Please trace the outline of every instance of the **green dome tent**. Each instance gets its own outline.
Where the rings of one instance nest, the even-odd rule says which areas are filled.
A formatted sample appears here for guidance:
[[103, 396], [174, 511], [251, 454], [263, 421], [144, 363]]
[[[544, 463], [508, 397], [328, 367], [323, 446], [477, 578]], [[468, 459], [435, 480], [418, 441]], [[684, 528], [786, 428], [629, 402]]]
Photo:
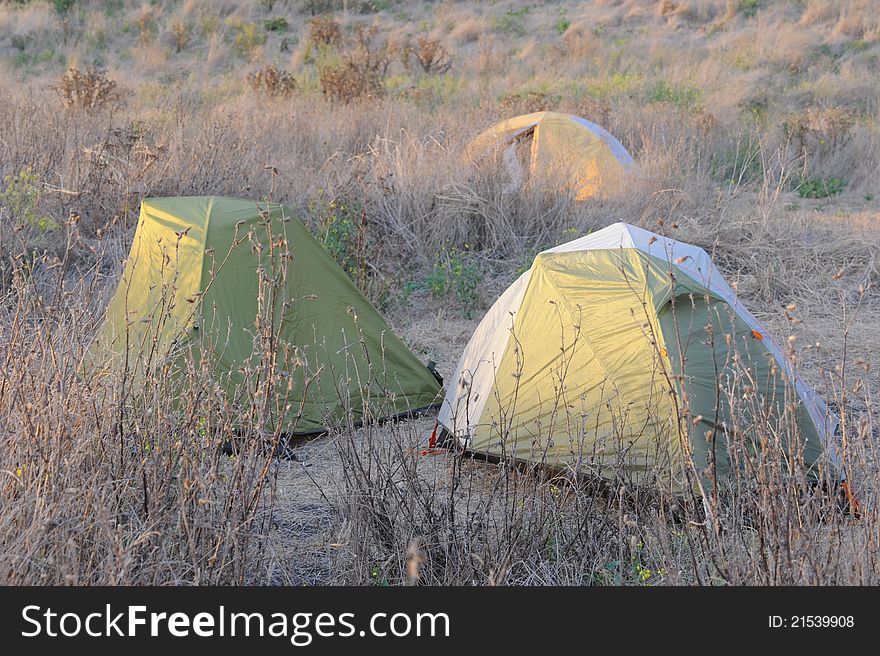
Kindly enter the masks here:
[[159, 365], [181, 366], [185, 355], [211, 361], [211, 373], [229, 399], [254, 374], [261, 355], [268, 349], [274, 353], [279, 371], [288, 378], [283, 393], [294, 402], [281, 419], [284, 432], [299, 434], [322, 432], [351, 413], [356, 421], [408, 413], [435, 405], [441, 388], [437, 379], [393, 332], [341, 268], [284, 205], [217, 197], [185, 197], [144, 199], [129, 258], [89, 355], [90, 368], [109, 374], [124, 367], [137, 378]]

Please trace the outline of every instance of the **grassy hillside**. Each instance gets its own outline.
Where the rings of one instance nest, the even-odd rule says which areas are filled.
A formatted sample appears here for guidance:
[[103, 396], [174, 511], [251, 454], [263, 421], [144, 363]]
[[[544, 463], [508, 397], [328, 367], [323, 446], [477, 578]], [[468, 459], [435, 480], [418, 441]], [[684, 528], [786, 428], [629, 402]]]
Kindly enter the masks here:
[[[10, 583], [292, 582], [402, 582], [414, 571], [427, 583], [876, 583], [880, 577], [875, 460], [880, 237], [880, 84], [880, 16], [875, 2], [792, 0], [598, 0], [594, 2], [400, 2], [393, 0], [185, 0], [177, 2], [7, 0], [0, 3], [0, 437], [0, 580]], [[79, 364], [128, 251], [142, 197], [217, 194], [283, 201], [292, 207], [418, 354], [448, 375], [484, 311], [541, 250], [622, 219], [707, 249], [748, 306], [785, 343], [803, 376], [840, 411], [851, 473], [866, 512], [858, 524], [803, 501], [804, 489], [754, 479], [706, 519], [701, 504], [650, 496], [622, 486], [582, 487], [456, 455], [416, 458], [407, 449], [424, 443], [434, 420], [346, 430], [297, 446], [298, 461], [272, 461], [254, 438], [241, 458], [229, 459], [213, 450], [254, 406], [230, 408], [212, 395], [210, 376], [194, 370], [178, 412], [166, 404], [171, 382], [159, 376], [142, 387], [102, 385], [81, 376]], [[509, 193], [496, 165], [462, 166], [467, 141], [500, 118], [543, 109], [579, 114], [609, 129], [636, 158], [641, 176], [609, 197], [584, 203], [534, 186]]]

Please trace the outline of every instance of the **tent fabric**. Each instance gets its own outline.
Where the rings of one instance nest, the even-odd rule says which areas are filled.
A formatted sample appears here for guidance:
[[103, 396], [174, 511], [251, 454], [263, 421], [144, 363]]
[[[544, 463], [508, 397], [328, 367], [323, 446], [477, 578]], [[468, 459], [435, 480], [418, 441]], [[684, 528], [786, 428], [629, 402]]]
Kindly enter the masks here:
[[581, 117], [545, 111], [515, 117], [499, 122], [476, 137], [467, 148], [466, 156], [473, 160], [500, 146], [505, 148], [503, 160], [510, 176], [513, 187], [518, 187], [524, 177], [515, 154], [516, 145], [524, 139], [529, 140], [529, 176], [563, 181], [562, 186], [574, 189], [578, 201], [599, 195], [618, 184], [625, 174], [635, 169], [633, 159], [620, 142], [603, 128]]
[[280, 390], [273, 404], [285, 432], [307, 434], [325, 430], [351, 413], [355, 421], [407, 413], [436, 404], [441, 387], [433, 375], [394, 333], [341, 268], [284, 205], [218, 197], [144, 199], [129, 258], [90, 353], [90, 360], [106, 374], [125, 366], [133, 376], [143, 376], [155, 365], [182, 366], [186, 356], [209, 359], [213, 374], [229, 399], [253, 380], [262, 350], [271, 349], [291, 388], [287, 399], [292, 408], [284, 408]]
[[[805, 461], [812, 468], [826, 452], [834, 460], [833, 438], [838, 421], [817, 394], [802, 380], [760, 322], [742, 304], [704, 250], [620, 222], [595, 233], [538, 254], [532, 266], [496, 302], [476, 330], [460, 360], [439, 413], [439, 423], [466, 448], [477, 452], [603, 472], [624, 469], [638, 479], [657, 471], [678, 485], [683, 481], [681, 433], [687, 434], [687, 450], [699, 468], [707, 465], [709, 434], [713, 444], [725, 444], [725, 433], [732, 425], [749, 434], [751, 422], [771, 422], [782, 434], [792, 406]], [[731, 466], [724, 452], [715, 447], [716, 473], [725, 474]], [[695, 423], [679, 424], [685, 402]], [[750, 398], [731, 409], [728, 394]]]

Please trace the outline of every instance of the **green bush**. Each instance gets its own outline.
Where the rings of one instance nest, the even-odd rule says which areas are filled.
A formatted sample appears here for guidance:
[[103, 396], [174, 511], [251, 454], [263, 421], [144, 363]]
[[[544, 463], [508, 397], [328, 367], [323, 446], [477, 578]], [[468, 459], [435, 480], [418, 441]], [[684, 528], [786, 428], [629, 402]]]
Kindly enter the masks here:
[[39, 177], [28, 168], [24, 168], [16, 175], [12, 174], [5, 176], [3, 182], [4, 189], [0, 194], [0, 206], [4, 207], [10, 214], [12, 219], [20, 225], [30, 226], [36, 228], [42, 233], [48, 232], [57, 228], [58, 224], [52, 219], [42, 214], [38, 209], [44, 193], [43, 189], [39, 183]]
[[758, 142], [751, 141], [738, 143], [735, 147], [721, 148], [714, 154], [710, 162], [710, 174], [722, 183], [734, 185], [742, 183], [746, 184], [762, 181], [765, 174], [764, 163]]
[[648, 90], [647, 98], [649, 102], [668, 102], [682, 108], [690, 108], [698, 104], [700, 97], [700, 93], [698, 89], [691, 87], [674, 86], [662, 78]]
[[75, 0], [53, 0], [53, 4], [55, 9], [58, 14], [63, 15], [69, 12], [75, 3]]
[[354, 278], [357, 270], [357, 239], [359, 217], [363, 209], [360, 204], [342, 199], [335, 199], [325, 203], [312, 203], [310, 211], [318, 216], [317, 237], [327, 252]]
[[421, 287], [427, 291], [436, 298], [440, 298], [452, 295], [462, 308], [464, 317], [470, 319], [479, 301], [478, 286], [482, 276], [472, 261], [470, 253], [454, 249], [450, 250], [443, 249], [439, 252], [432, 268], [423, 281]]
[[233, 50], [239, 57], [248, 58], [252, 57], [255, 49], [265, 43], [267, 39], [266, 33], [258, 24], [250, 22], [245, 22], [238, 19], [227, 19], [227, 25], [230, 27], [233, 41]]
[[277, 17], [270, 19], [266, 19], [263, 24], [264, 28], [267, 32], [286, 32], [289, 27], [287, 19], [284, 17]]
[[31, 55], [25, 52], [18, 52], [14, 55], [13, 60], [14, 65], [19, 68], [25, 68], [31, 66], [43, 64], [50, 64], [54, 63], [63, 64], [65, 60], [63, 55], [57, 54], [49, 47]]
[[651, 559], [642, 542], [638, 542], [631, 549], [629, 561], [613, 560], [606, 563], [603, 568], [592, 573], [587, 583], [594, 586], [631, 585], [652, 586], [659, 580], [663, 579], [668, 573], [665, 566], [653, 571], [646, 563]]
[[571, 24], [570, 21], [564, 18], [560, 18], [555, 25], [556, 30], [559, 35], [563, 35], [567, 31]]
[[640, 73], [634, 72], [616, 72], [608, 76], [603, 76], [592, 79], [586, 82], [585, 87], [587, 95], [600, 100], [617, 97], [634, 95], [641, 87], [643, 83], [643, 77]]
[[839, 194], [843, 191], [847, 184], [847, 181], [841, 178], [833, 178], [812, 177], [808, 178], [803, 178], [797, 186], [797, 190], [801, 198], [808, 198], [813, 199], [824, 198]]
[[362, 203], [344, 198], [336, 198], [328, 201], [323, 197], [309, 203], [309, 211], [316, 220], [317, 226], [313, 221], [314, 233], [325, 249], [340, 265], [352, 280], [371, 302], [378, 305], [385, 304], [388, 288], [387, 281], [371, 260], [377, 251], [376, 241], [371, 234], [367, 215]]
[[494, 30], [511, 36], [524, 37], [527, 33], [526, 25], [524, 20], [529, 11], [529, 7], [525, 6], [517, 10], [509, 9], [504, 15], [492, 19], [491, 25]]
[[15, 49], [22, 52], [26, 50], [28, 42], [30, 39], [29, 35], [12, 34], [10, 38], [10, 43], [13, 47]]
[[744, 17], [751, 18], [755, 16], [760, 6], [759, 0], [739, 0], [737, 9]]
[[842, 47], [845, 53], [861, 53], [867, 51], [872, 47], [873, 43], [862, 39], [856, 39], [854, 40], [845, 42]]

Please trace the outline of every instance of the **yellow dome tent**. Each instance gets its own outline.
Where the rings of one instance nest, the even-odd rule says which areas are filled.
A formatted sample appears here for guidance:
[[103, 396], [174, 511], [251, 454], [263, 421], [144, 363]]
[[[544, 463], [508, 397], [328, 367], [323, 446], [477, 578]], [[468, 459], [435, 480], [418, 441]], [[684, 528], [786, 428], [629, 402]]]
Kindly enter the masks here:
[[[609, 188], [617, 184], [634, 166], [632, 157], [617, 139], [601, 127], [585, 119], [573, 115], [544, 111], [511, 118], [497, 123], [476, 137], [467, 147], [466, 158], [472, 162], [498, 148], [504, 148], [503, 161], [511, 179], [510, 188], [518, 188], [523, 182], [523, 163], [528, 167], [529, 177], [542, 176], [549, 179], [562, 181], [562, 188], [574, 189], [577, 200], [584, 200], [602, 194]], [[521, 157], [527, 162], [520, 162], [520, 155], [524, 149], [528, 153]]]
[[835, 435], [839, 420], [820, 397], [802, 378], [763, 324], [747, 310], [703, 249], [623, 223], [619, 223], [538, 254], [533, 263], [499, 298], [476, 329], [451, 378], [437, 421], [444, 431], [469, 451], [497, 457], [505, 456], [611, 477], [624, 470], [640, 483], [658, 475], [676, 489], [687, 487], [686, 463], [690, 461], [702, 472], [712, 463], [718, 476], [726, 476], [737, 463], [727, 448], [735, 432], [762, 449], [760, 425], [769, 427], [789, 462], [801, 462], [816, 478], [823, 462], [830, 471], [838, 469]]

